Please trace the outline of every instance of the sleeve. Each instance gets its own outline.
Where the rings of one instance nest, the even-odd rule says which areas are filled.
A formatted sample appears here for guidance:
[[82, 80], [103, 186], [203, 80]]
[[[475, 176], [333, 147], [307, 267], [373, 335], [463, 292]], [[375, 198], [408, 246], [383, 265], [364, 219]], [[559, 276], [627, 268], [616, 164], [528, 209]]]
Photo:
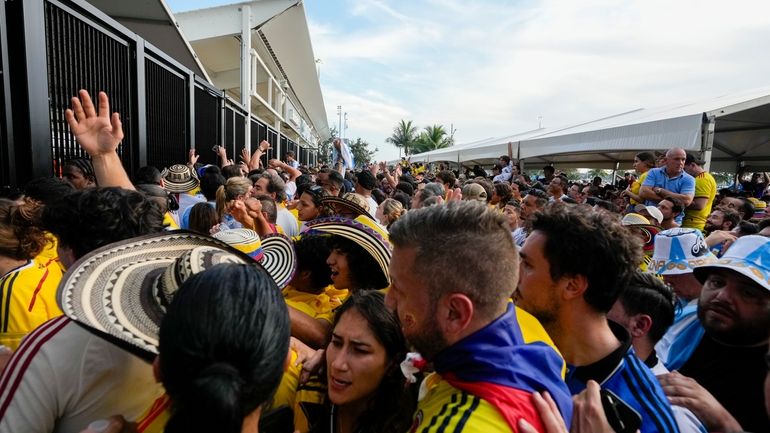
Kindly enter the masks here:
[[643, 182], [641, 186], [654, 187], [655, 185], [656, 179], [657, 181], [656, 176], [658, 172], [659, 171], [655, 169], [652, 169], [648, 170], [647, 175]]
[[710, 197], [716, 195], [716, 185], [712, 178], [704, 175], [700, 180], [696, 179], [695, 186], [695, 197]]
[[687, 175], [683, 180], [681, 189], [679, 193], [685, 195], [694, 195], [696, 187], [696, 183], [694, 177]]
[[55, 372], [47, 353], [40, 349], [44, 342], [58, 329], [58, 325], [64, 323], [60, 318], [48, 322], [29, 335], [15, 353], [0, 378], [0, 433], [37, 432], [53, 432], [58, 415], [60, 400], [56, 393], [59, 387], [54, 384]]

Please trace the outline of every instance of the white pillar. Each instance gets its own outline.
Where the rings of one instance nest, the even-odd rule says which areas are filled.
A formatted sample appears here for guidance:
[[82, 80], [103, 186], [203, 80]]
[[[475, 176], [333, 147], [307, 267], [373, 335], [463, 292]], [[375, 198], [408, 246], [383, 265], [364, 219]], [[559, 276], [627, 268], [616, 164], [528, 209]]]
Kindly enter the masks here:
[[[251, 41], [250, 6], [244, 3], [241, 7], [241, 62], [240, 66], [241, 70], [241, 81], [240, 85], [241, 89], [241, 102], [242, 106], [246, 112], [244, 129], [244, 147], [251, 153], [251, 72]], [[236, 155], [232, 156], [236, 160]], [[239, 150], [240, 149], [236, 149], [236, 154]]]

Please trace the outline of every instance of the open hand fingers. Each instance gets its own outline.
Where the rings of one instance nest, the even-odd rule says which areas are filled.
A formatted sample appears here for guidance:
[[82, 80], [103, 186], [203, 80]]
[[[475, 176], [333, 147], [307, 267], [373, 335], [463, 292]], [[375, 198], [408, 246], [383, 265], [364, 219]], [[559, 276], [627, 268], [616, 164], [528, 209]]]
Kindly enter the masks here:
[[91, 117], [96, 117], [96, 113], [94, 105], [92, 100], [89, 94], [86, 90], [82, 89], [79, 92], [80, 99], [82, 106], [82, 108], [85, 114], [86, 118]]

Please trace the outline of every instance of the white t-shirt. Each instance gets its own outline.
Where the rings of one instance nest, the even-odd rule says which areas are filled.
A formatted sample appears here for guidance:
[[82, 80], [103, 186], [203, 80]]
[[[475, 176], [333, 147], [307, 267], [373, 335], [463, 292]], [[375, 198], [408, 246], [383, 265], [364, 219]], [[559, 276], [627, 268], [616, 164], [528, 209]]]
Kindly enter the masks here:
[[25, 338], [0, 377], [0, 433], [40, 432], [77, 433], [85, 429], [91, 422], [119, 414], [130, 420], [138, 418], [163, 392], [162, 386], [154, 380], [152, 365], [146, 361], [95, 335], [65, 316], [61, 316], [43, 324]]
[[379, 206], [375, 200], [370, 196], [366, 198], [367, 202], [369, 206], [368, 210], [371, 217], [371, 218], [379, 223], [375, 216], [376, 214], [377, 209]]
[[277, 213], [276, 224], [282, 228], [286, 236], [293, 237], [297, 236], [300, 234], [298, 221], [290, 211], [283, 206], [279, 204], [277, 207]]

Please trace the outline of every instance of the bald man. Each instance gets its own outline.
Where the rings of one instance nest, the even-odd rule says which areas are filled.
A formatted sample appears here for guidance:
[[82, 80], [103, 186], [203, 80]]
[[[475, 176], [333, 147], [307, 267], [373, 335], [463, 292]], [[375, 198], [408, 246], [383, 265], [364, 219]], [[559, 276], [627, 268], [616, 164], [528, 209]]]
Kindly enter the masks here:
[[[666, 154], [663, 166], [649, 170], [648, 175], [640, 189], [640, 196], [644, 199], [646, 205], [656, 206], [661, 200], [671, 198], [678, 199], [686, 207], [692, 203], [695, 192], [695, 179], [684, 170], [686, 158], [687, 158], [686, 152], [680, 148], [672, 148]], [[681, 225], [684, 214], [681, 213], [675, 217], [676, 223]]]

